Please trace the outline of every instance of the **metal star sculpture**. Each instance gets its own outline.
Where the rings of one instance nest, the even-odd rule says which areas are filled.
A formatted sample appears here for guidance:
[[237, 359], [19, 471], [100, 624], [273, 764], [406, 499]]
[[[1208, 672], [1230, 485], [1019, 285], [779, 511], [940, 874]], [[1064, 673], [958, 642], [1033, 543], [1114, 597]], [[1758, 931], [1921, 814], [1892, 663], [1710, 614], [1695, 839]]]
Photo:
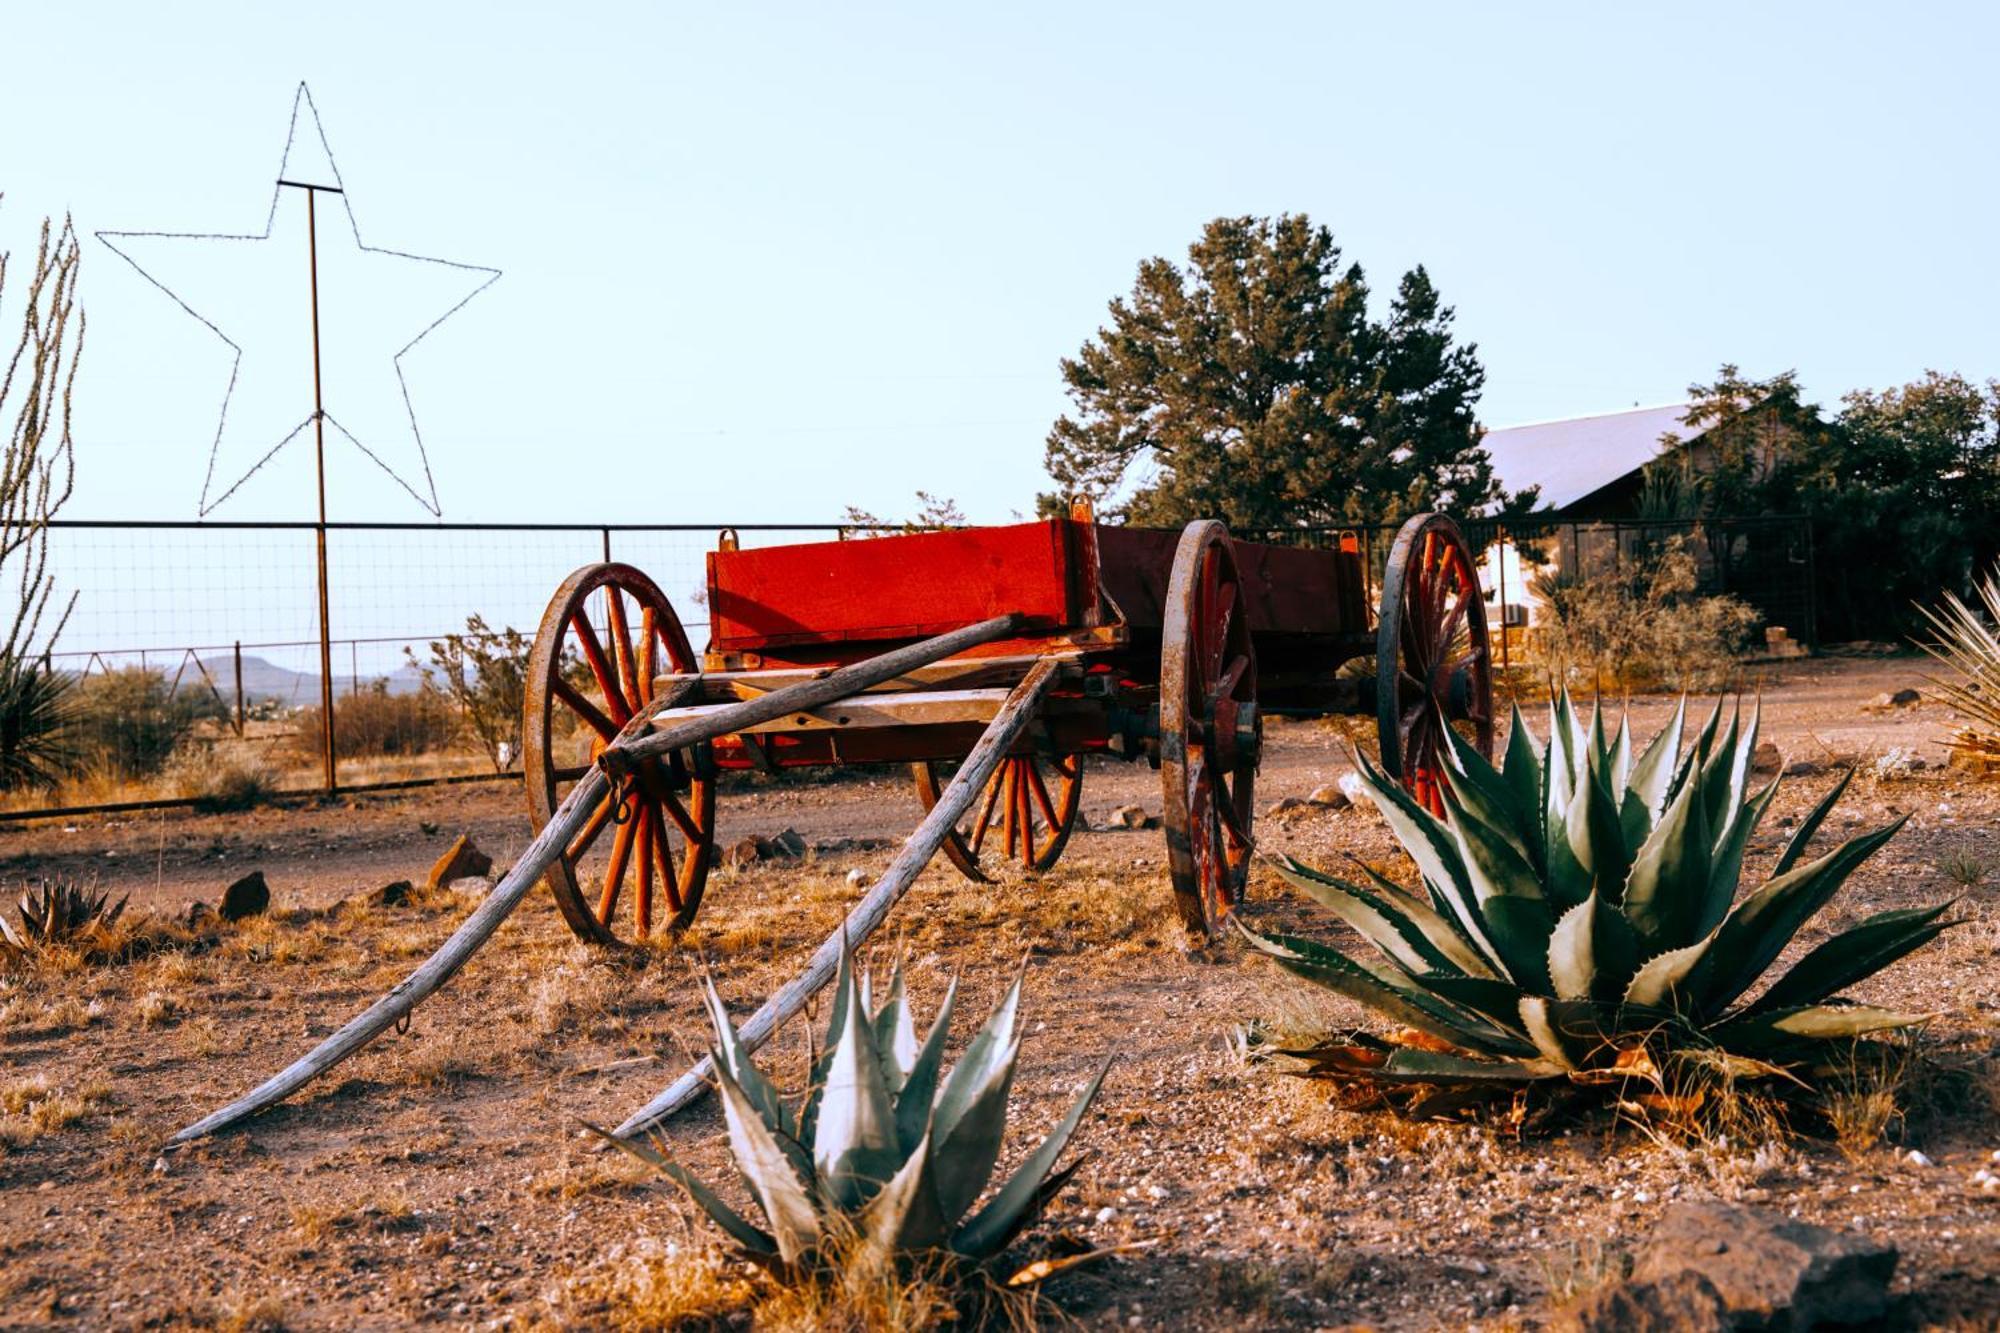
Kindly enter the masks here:
[[[329, 426], [358, 449], [435, 517], [442, 512], [405, 374], [403, 358], [444, 322], [500, 277], [500, 269], [408, 253], [364, 243], [309, 89], [302, 81], [295, 94], [284, 153], [263, 231], [253, 234], [99, 230], [97, 238], [230, 348], [233, 355], [197, 512], [205, 518], [309, 427], [320, 427], [316, 437], [323, 451], [324, 428]], [[271, 240], [280, 197], [288, 187], [307, 191], [309, 220], [316, 195], [329, 194], [340, 199], [358, 253], [454, 270], [477, 277], [474, 285], [399, 347], [391, 359], [422, 483], [406, 478], [382, 456], [393, 450], [378, 436], [373, 445], [349, 429], [319, 401], [319, 290], [317, 238], [313, 243], [314, 408], [299, 423], [273, 442], [269, 435], [248, 440], [240, 449], [232, 435], [225, 450], [231, 403], [236, 398], [246, 350], [217, 323], [200, 312], [134, 258], [122, 244], [133, 240], [264, 242]], [[299, 181], [290, 172], [302, 107], [308, 115], [332, 183]], [[256, 459], [238, 474], [235, 467], [253, 454]], [[324, 479], [321, 475], [321, 517], [324, 521]]]

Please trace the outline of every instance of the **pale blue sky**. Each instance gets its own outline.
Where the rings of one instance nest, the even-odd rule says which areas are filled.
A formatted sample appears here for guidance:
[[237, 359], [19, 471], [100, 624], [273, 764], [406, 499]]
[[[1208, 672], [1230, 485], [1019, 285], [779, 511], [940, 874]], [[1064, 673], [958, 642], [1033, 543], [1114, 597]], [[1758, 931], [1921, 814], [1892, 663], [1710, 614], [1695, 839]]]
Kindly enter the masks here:
[[[1214, 215], [1302, 210], [1328, 224], [1385, 295], [1406, 266], [1425, 262], [1490, 370], [1482, 417], [1490, 426], [1668, 401], [1727, 358], [1760, 375], [1796, 366], [1813, 396], [1899, 382], [1931, 367], [2000, 374], [1994, 153], [2000, 25], [1991, 6], [960, 6], [78, 5], [11, 8], [0, 100], [0, 236], [20, 250], [34, 216], [71, 209], [81, 229], [261, 231], [297, 81], [310, 83], [367, 243], [499, 267], [506, 275], [408, 358], [409, 380], [447, 520], [736, 521], [833, 519], [847, 502], [900, 514], [917, 487], [956, 497], [975, 520], [1003, 521], [1042, 485], [1041, 437], [1064, 403], [1057, 374], [1147, 254], [1177, 256]], [[92, 338], [79, 400], [80, 516], [195, 516], [228, 350], [93, 240], [83, 285]], [[213, 248], [173, 259], [193, 301], [247, 347], [240, 428], [283, 432], [311, 407], [302, 353], [303, 260], [295, 195], [260, 253]], [[406, 457], [387, 357], [453, 295], [394, 266], [356, 268], [351, 242], [328, 246], [329, 405]], [[334, 518], [423, 520], [426, 513], [350, 449], [331, 449]], [[295, 444], [213, 516], [309, 517], [310, 453]]]

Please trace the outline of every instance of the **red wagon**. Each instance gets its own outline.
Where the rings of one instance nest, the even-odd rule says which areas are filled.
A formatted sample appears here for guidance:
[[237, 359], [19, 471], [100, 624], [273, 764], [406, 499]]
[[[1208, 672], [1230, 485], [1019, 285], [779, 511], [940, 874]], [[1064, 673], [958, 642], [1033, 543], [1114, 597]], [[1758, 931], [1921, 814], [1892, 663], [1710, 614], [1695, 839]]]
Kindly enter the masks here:
[[[1474, 556], [1450, 519], [1430, 513], [1409, 520], [1388, 553], [1378, 616], [1356, 538], [1316, 549], [1233, 540], [1220, 522], [1197, 522], [1178, 532], [1098, 524], [1083, 510], [1070, 519], [746, 550], [726, 530], [706, 569], [711, 642], [698, 656], [665, 594], [638, 568], [611, 562], [581, 568], [558, 588], [541, 623], [532, 654], [523, 744], [530, 807], [538, 829], [633, 717], [650, 707], [654, 729], [689, 720], [994, 617], [1013, 617], [1004, 632], [830, 704], [787, 714], [635, 764], [546, 875], [566, 919], [580, 937], [605, 944], [691, 923], [716, 856], [716, 779], [720, 771], [842, 764], [909, 764], [926, 809], [1032, 665], [1053, 657], [1058, 677], [942, 849], [963, 875], [983, 882], [1009, 863], [1031, 874], [1054, 865], [1075, 825], [1089, 757], [1147, 760], [1160, 770], [1173, 891], [1189, 928], [1207, 932], [1241, 895], [1252, 847], [1252, 795], [1264, 715], [1377, 714], [1384, 766], [1434, 805], [1443, 727], [1457, 721], [1490, 754], [1493, 732], [1488, 634]], [[608, 834], [609, 856], [590, 855]]]

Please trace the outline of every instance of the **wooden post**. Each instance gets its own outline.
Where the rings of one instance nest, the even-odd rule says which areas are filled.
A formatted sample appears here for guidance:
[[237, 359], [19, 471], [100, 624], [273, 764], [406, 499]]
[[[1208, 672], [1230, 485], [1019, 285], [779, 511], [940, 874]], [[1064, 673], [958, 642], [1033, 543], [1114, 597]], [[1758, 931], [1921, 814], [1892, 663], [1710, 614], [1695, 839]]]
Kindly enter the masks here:
[[[883, 875], [815, 953], [805, 972], [774, 994], [739, 1030], [738, 1039], [745, 1051], [755, 1051], [836, 975], [840, 956], [868, 938], [915, 881], [988, 782], [1022, 730], [1031, 721], [1056, 672], [1057, 660], [1043, 657], [1013, 691], [924, 820], [911, 835]], [[714, 1072], [711, 1060], [707, 1056], [614, 1130], [616, 1137], [629, 1138], [659, 1123], [701, 1096]]]

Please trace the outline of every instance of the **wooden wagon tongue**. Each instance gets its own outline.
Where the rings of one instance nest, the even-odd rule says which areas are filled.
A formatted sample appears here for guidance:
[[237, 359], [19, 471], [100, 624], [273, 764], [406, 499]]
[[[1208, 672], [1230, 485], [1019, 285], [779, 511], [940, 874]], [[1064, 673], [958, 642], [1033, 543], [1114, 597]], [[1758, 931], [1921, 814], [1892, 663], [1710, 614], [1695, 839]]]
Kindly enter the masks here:
[[[204, 1137], [271, 1106], [352, 1055], [383, 1031], [404, 1021], [417, 1004], [441, 988], [492, 935], [573, 839], [617, 778], [641, 758], [695, 745], [791, 713], [836, 703], [920, 667], [1017, 632], [1023, 618], [1012, 613], [958, 629], [695, 718], [653, 729], [652, 715], [676, 701], [665, 696], [632, 721], [572, 790], [553, 816], [496, 888], [437, 952], [402, 982], [306, 1055], [249, 1093], [174, 1134], [171, 1145]], [[923, 869], [1036, 711], [1055, 674], [1055, 659], [1043, 658], [1015, 688], [931, 813], [910, 837], [883, 877], [816, 953], [805, 974], [773, 996], [742, 1030], [743, 1044], [754, 1050], [833, 976], [843, 938], [851, 946], [868, 937]], [[706, 1060], [620, 1127], [621, 1135], [655, 1124], [699, 1095], [707, 1075]]]

